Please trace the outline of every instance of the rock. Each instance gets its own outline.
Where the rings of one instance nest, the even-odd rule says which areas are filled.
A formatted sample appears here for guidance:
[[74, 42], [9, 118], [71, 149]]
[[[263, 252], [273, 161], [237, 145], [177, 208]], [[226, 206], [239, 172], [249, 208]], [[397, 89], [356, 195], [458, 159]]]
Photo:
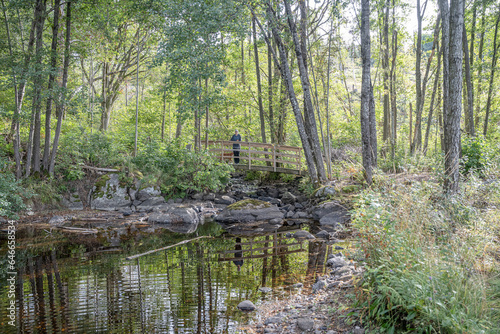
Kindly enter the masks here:
[[268, 293], [272, 292], [272, 288], [266, 287], [260, 287], [259, 290], [260, 291], [264, 293]]
[[130, 208], [126, 207], [124, 208], [119, 208], [117, 211], [123, 214], [123, 216], [130, 216], [132, 214], [132, 210]]
[[74, 192], [69, 195], [69, 200], [67, 199], [63, 196], [62, 199], [62, 205], [68, 209], [71, 210], [83, 210], [84, 206], [83, 207], [83, 203], [81, 200], [78, 192]]
[[334, 230], [340, 228], [342, 223], [343, 224], [344, 224], [349, 221], [349, 216], [347, 211], [343, 210], [343, 211], [332, 212], [325, 215], [319, 220], [321, 226], [323, 227], [327, 227]]
[[160, 212], [151, 214], [148, 219], [148, 222], [151, 223], [161, 224], [161, 226], [173, 232], [180, 233], [191, 233], [195, 232], [200, 222], [200, 219], [197, 213], [192, 208], [182, 207], [171, 208], [168, 212]]
[[277, 206], [272, 205], [267, 202], [251, 199], [247, 199], [245, 200], [239, 201], [226, 207], [215, 219], [217, 221], [223, 224], [242, 223], [261, 221], [269, 221], [274, 224], [278, 224], [282, 222], [284, 215]]
[[356, 326], [354, 330], [351, 332], [354, 334], [364, 334], [365, 332], [366, 331], [358, 326]]
[[204, 196], [203, 193], [196, 193], [192, 195], [191, 194], [191, 198], [195, 200], [202, 200]]
[[309, 215], [305, 212], [300, 211], [296, 212], [293, 216], [294, 219], [304, 219], [309, 217]]
[[153, 197], [158, 197], [162, 194], [161, 193], [160, 189], [157, 187], [147, 187], [135, 192], [135, 199], [141, 201], [145, 201], [150, 198]]
[[313, 329], [314, 327], [314, 322], [312, 319], [308, 318], [300, 318], [298, 319], [297, 320], [297, 326], [300, 330], [305, 331], [309, 331]]
[[328, 240], [330, 237], [330, 233], [324, 230], [319, 230], [321, 231], [316, 234], [316, 238]]
[[327, 261], [326, 265], [333, 268], [342, 267], [348, 265], [348, 263], [341, 257], [333, 257]]
[[312, 215], [313, 219], [318, 220], [319, 220], [328, 214], [333, 213], [342, 213], [346, 216], [348, 217], [348, 213], [346, 209], [339, 203], [335, 201], [330, 201], [332, 202], [327, 202], [320, 204], [316, 206], [312, 209]]
[[220, 198], [216, 198], [215, 200], [215, 204], [223, 204], [228, 205], [232, 204], [236, 202], [236, 200], [228, 196], [221, 196]]
[[268, 195], [271, 197], [277, 198], [279, 195], [279, 191], [275, 188], [268, 188], [267, 191]]
[[294, 216], [294, 212], [290, 211], [288, 211], [287, 213], [286, 211], [285, 218], [292, 218]]
[[295, 208], [300, 209], [304, 208], [304, 205], [300, 203], [295, 203]]
[[284, 204], [292, 204], [296, 202], [297, 201], [297, 197], [291, 193], [287, 191], [282, 195], [281, 200]]
[[132, 201], [126, 187], [120, 185], [118, 174], [103, 175], [95, 184], [92, 191], [90, 205], [92, 209], [111, 211], [116, 210], [116, 208], [130, 206]]
[[330, 330], [325, 333], [327, 334], [336, 334], [339, 333], [333, 330]]
[[245, 300], [245, 301], [240, 302], [237, 307], [242, 311], [246, 312], [250, 312], [255, 310], [256, 308], [254, 304], [250, 301], [249, 300]]
[[48, 224], [56, 226], [62, 225], [66, 220], [66, 218], [62, 216], [53, 216], [48, 222]]
[[298, 240], [302, 240], [306, 239], [311, 240], [315, 239], [314, 235], [308, 232], [303, 230], [300, 230], [294, 233], [293, 237]]
[[283, 319], [281, 317], [277, 316], [273, 316], [273, 317], [268, 318], [264, 321], [264, 325], [276, 324], [280, 324], [281, 323]]
[[147, 207], [157, 206], [166, 203], [165, 199], [163, 197], [159, 196], [160, 197], [151, 197], [146, 200], [140, 204], [140, 206]]
[[340, 246], [335, 246], [335, 250], [342, 250], [345, 248]]
[[292, 288], [299, 289], [297, 288], [301, 288], [303, 287], [303, 283], [297, 283], [293, 285], [292, 284]]
[[314, 192], [314, 196], [320, 198], [326, 197], [333, 196], [336, 194], [336, 190], [335, 190], [334, 186], [328, 185], [326, 185], [321, 187]]
[[214, 201], [216, 197], [214, 193], [210, 193], [206, 194], [203, 198], [203, 200], [208, 201]]
[[318, 280], [317, 282], [312, 285], [312, 289], [313, 293], [315, 293], [325, 288], [326, 286], [326, 282], [323, 280]]
[[262, 196], [258, 198], [259, 200], [267, 202], [271, 204], [277, 205], [281, 205], [282, 204], [281, 200], [275, 198]]

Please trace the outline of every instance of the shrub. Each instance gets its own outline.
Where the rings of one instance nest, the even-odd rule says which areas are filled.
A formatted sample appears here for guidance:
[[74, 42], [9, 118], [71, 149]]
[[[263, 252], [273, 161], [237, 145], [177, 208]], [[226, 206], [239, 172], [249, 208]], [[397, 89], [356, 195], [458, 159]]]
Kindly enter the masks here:
[[23, 201], [23, 196], [28, 197], [29, 195], [20, 185], [20, 184], [15, 178], [13, 174], [7, 169], [7, 161], [3, 158], [0, 157], [0, 215], [12, 219], [18, 219], [18, 213], [26, 208]]
[[462, 174], [467, 175], [472, 172], [476, 172], [481, 176], [488, 163], [489, 158], [489, 154], [487, 146], [485, 139], [481, 135], [476, 137], [465, 137], [462, 141], [462, 156], [461, 160], [460, 167]]
[[230, 173], [234, 168], [230, 165], [221, 163], [209, 153], [205, 151], [194, 152], [183, 149], [174, 144], [165, 145], [159, 142], [153, 141], [143, 147], [138, 156], [131, 160], [143, 174], [157, 174], [157, 179], [163, 193], [169, 197], [178, 196], [183, 196], [190, 192], [215, 191], [219, 189], [229, 181]]
[[482, 184], [473, 180], [465, 184], [460, 195], [451, 198], [441, 197], [442, 188], [437, 184], [424, 182], [416, 183], [411, 186], [387, 182], [382, 189], [367, 190], [360, 196], [353, 214], [354, 224], [360, 231], [359, 245], [365, 254], [367, 271], [357, 291], [361, 312], [386, 332], [457, 333], [480, 333], [495, 332], [499, 319], [498, 312], [494, 310], [499, 301], [490, 290], [499, 291], [490, 282], [498, 265], [495, 255], [498, 249], [491, 241], [491, 233], [498, 230], [498, 213], [486, 216], [474, 207], [474, 199], [483, 196], [492, 189], [484, 188]]

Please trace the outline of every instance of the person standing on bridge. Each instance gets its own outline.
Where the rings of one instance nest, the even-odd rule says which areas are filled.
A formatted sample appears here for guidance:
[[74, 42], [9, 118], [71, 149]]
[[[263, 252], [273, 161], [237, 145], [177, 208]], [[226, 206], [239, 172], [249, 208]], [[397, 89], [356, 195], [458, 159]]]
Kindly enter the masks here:
[[[239, 157], [240, 149], [240, 145], [239, 143], [235, 143], [234, 145], [233, 143], [233, 148], [234, 162], [235, 164], [239, 164]], [[235, 134], [231, 137], [230, 141], [241, 142], [241, 136], [238, 132], [238, 130], [235, 130]]]

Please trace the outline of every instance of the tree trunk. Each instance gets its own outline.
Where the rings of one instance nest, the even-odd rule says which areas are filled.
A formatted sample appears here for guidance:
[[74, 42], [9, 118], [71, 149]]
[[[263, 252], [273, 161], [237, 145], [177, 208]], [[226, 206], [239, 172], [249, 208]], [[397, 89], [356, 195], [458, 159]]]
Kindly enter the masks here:
[[[270, 43], [268, 46], [268, 99], [268, 103], [270, 130], [270, 139], [271, 143], [276, 143], [276, 136], [274, 120], [274, 112], [273, 107], [274, 101], [273, 90], [275, 83], [275, 79], [273, 76], [272, 51], [272, 46]], [[271, 33], [269, 30], [269, 37]]]
[[[41, 139], [41, 117], [42, 95], [41, 97], [42, 89], [42, 78], [43, 66], [42, 62], [43, 58], [42, 54], [43, 50], [43, 29], [46, 17], [45, 13], [46, 9], [46, 0], [37, 0], [37, 7], [40, 14], [38, 17], [36, 25], [36, 41], [35, 45], [36, 49], [35, 73], [33, 82], [34, 86], [33, 99], [33, 105], [32, 112], [34, 115], [34, 124], [32, 157], [33, 171], [36, 172], [40, 172], [40, 159], [41, 149], [40, 145]], [[31, 175], [28, 165], [26, 171], [26, 176]]]
[[449, 110], [444, 119], [445, 127], [445, 141], [446, 145], [445, 162], [445, 171], [446, 177], [444, 186], [446, 192], [452, 194], [458, 192], [459, 180], [460, 137], [460, 124], [462, 100], [462, 71], [463, 63], [462, 32], [464, 25], [464, 0], [451, 0], [450, 11], [449, 66]]
[[[481, 102], [480, 98], [482, 90], [482, 80], [483, 60], [484, 62], [483, 55], [484, 44], [485, 28], [485, 9], [486, 7], [484, 1], [482, 3], [482, 13], [480, 33], [480, 41], [478, 54], [479, 62], [477, 73], [477, 92], [475, 106], [476, 106], [475, 115], [475, 123], [474, 121], [475, 126], [479, 127], [479, 118]], [[473, 54], [471, 54], [471, 58], [473, 58]]]
[[255, 17], [252, 17], [252, 25], [253, 39], [255, 59], [256, 73], [257, 82], [258, 104], [259, 110], [260, 124], [261, 138], [263, 143], [266, 143], [265, 120], [262, 99], [262, 89], [261, 84], [260, 69], [258, 49], [257, 41], [256, 26]]
[[49, 170], [49, 174], [54, 175], [55, 159], [57, 152], [61, 130], [62, 124], [62, 120], [66, 103], [66, 93], [68, 77], [70, 54], [71, 21], [71, 1], [68, 1], [66, 5], [67, 8], [66, 13], [66, 33], [65, 42], [64, 61], [63, 65], [62, 88], [61, 86], [62, 91], [59, 95], [57, 102], [56, 108], [57, 120], [57, 124], [53, 143], [53, 147], [50, 162]]
[[371, 55], [370, 30], [370, 20], [369, 16], [370, 10], [370, 0], [361, 0], [361, 47], [362, 69], [361, 107], [360, 118], [361, 123], [362, 149], [363, 165], [365, 172], [365, 178], [368, 184], [372, 184], [371, 138], [370, 115], [370, 101], [372, 94], [371, 89], [370, 66]]
[[[12, 74], [14, 91], [15, 109], [14, 114], [14, 118], [12, 123], [14, 127], [13, 126], [14, 139], [13, 141], [14, 155], [16, 167], [16, 178], [19, 179], [21, 178], [21, 165], [19, 147], [19, 142], [20, 138], [19, 134], [18, 107], [18, 100], [17, 79], [14, 68], [12, 68], [13, 73]], [[6, 29], [7, 38], [8, 42], [9, 54], [12, 59], [13, 56], [13, 50], [11, 38], [10, 33], [10, 29], [5, 5], [4, 0], [2, 0], [2, 7]]]
[[397, 135], [397, 111], [396, 88], [396, 77], [395, 68], [397, 56], [398, 44], [398, 33], [395, 27], [395, 0], [392, 1], [393, 11], [392, 15], [393, 23], [392, 44], [392, 61], [390, 77], [390, 84], [391, 106], [391, 122], [392, 126], [391, 137], [391, 156], [394, 162], [395, 156], [395, 150]]
[[44, 151], [42, 163], [44, 170], [48, 171], [50, 162], [50, 153], [51, 131], [51, 124], [52, 104], [54, 93], [53, 88], [56, 75], [57, 67], [57, 54], [59, 27], [59, 22], [60, 0], [55, 0], [54, 5], [54, 17], [52, 34], [51, 55], [51, 65], [48, 86], [48, 91], [49, 93], [46, 104], [45, 125], [45, 138]]
[[[434, 83], [428, 117], [426, 130], [425, 135], [423, 151], [424, 155], [426, 155], [428, 146], [428, 142], [432, 120], [434, 108], [434, 102], [436, 93], [438, 86], [441, 68], [442, 51], [442, 47], [440, 52], [439, 48], [439, 44], [438, 47], [438, 63], [436, 71]], [[436, 104], [439, 106], [439, 103]]]
[[486, 111], [483, 129], [483, 135], [486, 136], [488, 128], [488, 124], [491, 106], [491, 102], [493, 90], [493, 86], [495, 74], [496, 65], [497, 61], [497, 54], [499, 46], [497, 44], [497, 40], [498, 30], [500, 19], [500, 11], [497, 15], [497, 18], [495, 26], [494, 38], [493, 45], [493, 53], [491, 63], [491, 68], [489, 84], [487, 100], [486, 107]]
[[[285, 8], [288, 24], [292, 37], [298, 64], [301, 83], [303, 91], [304, 105], [304, 118], [306, 127], [305, 129], [307, 133], [311, 148], [318, 177], [318, 181], [321, 183], [325, 181], [326, 177], [320, 143], [319, 139], [311, 96], [309, 78], [306, 63], [307, 55], [302, 52], [301, 44], [298, 38], [297, 32], [289, 0], [284, 0]], [[305, 45], [305, 41], [301, 42]]]
[[473, 112], [474, 111], [473, 106], [473, 89], [471, 75], [471, 65], [470, 63], [468, 46], [466, 29], [464, 23], [462, 36], [463, 40], [462, 42], [464, 57], [465, 67], [465, 71], [466, 77], [465, 77], [467, 93], [467, 105], [465, 119], [465, 125], [466, 131], [470, 136], [475, 136], [475, 132]]
[[391, 136], [391, 119], [390, 115], [389, 86], [389, 20], [389, 12], [390, 0], [386, 0], [384, 6], [385, 14], [384, 12], [383, 39], [382, 69], [383, 71], [383, 85], [384, 89], [383, 100], [383, 141], [385, 146], [387, 141]]
[[[312, 148], [305, 128], [304, 121], [295, 93], [290, 69], [286, 52], [279, 32], [276, 26], [275, 18], [273, 17], [271, 5], [268, 1], [266, 11], [271, 24], [272, 33], [279, 51], [280, 63], [280, 69], [283, 81], [286, 86], [296, 121], [297, 127], [304, 151], [305, 158], [311, 180], [316, 185], [323, 181], [319, 179], [314, 161]], [[266, 38], [266, 42], [270, 43]]]
[[[139, 30], [140, 32], [140, 26], [138, 27], [137, 40], [137, 44], [136, 49], [137, 47], [136, 69], [136, 95], [135, 126], [135, 130], [134, 151], [134, 157], [136, 157], [138, 152], [138, 128], [139, 106], [139, 95], [138, 91], [139, 83], [139, 67], [140, 47], [140, 35]], [[108, 123], [109, 121], [109, 116], [108, 118]]]
[[[450, 10], [448, 4], [448, 0], [440, 0], [438, 1], [442, 23], [442, 40], [443, 56], [442, 60], [443, 70], [443, 80], [442, 78], [443, 86], [442, 90], [443, 92], [443, 103], [442, 107], [443, 127], [443, 136], [447, 131], [447, 127], [446, 120], [449, 109], [449, 60], [450, 44], [449, 40], [450, 36]], [[447, 152], [446, 145], [446, 141], [443, 137], [443, 142], [444, 146], [442, 148], [443, 152]]]

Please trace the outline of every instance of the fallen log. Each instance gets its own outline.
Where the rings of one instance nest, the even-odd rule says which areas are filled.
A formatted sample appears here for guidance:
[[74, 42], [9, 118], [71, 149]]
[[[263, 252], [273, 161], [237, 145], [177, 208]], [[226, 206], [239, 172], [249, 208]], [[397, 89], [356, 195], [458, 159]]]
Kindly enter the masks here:
[[66, 231], [66, 232], [84, 234], [97, 234], [98, 231], [95, 229], [90, 229], [74, 227], [59, 226], [56, 228]]
[[197, 240], [205, 238], [214, 238], [211, 236], [201, 236], [193, 239], [185, 240], [176, 244], [157, 249], [153, 250], [143, 253], [131, 256], [124, 258], [127, 260], [131, 260], [142, 256], [147, 255], [160, 251], [175, 247], [180, 245], [184, 244]]
[[81, 165], [82, 168], [98, 171], [103, 172], [114, 172], [116, 173], [121, 171], [117, 169], [104, 168], [94, 167], [85, 165]]

